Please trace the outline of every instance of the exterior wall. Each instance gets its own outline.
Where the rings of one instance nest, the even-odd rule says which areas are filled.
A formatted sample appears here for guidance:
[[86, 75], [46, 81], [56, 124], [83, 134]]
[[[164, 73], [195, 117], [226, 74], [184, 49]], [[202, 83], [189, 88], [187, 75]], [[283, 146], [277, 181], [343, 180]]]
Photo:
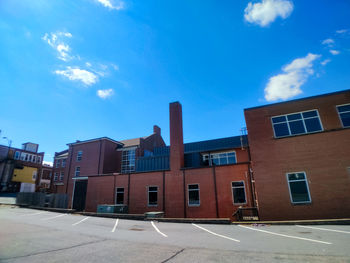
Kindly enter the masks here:
[[114, 190], [115, 176], [91, 176], [93, 177], [89, 177], [87, 186], [86, 205], [85, 210], [88, 211], [96, 212], [97, 208], [97, 205], [102, 204], [114, 204], [114, 196], [113, 194]]
[[120, 172], [121, 168], [121, 153], [120, 151], [116, 151], [117, 145], [114, 143], [107, 140], [106, 140], [102, 143], [104, 144], [102, 157], [103, 155], [103, 168], [102, 173], [104, 174], [116, 172]]
[[[252, 164], [256, 185], [256, 190], [259, 203], [259, 212], [261, 220], [302, 219], [335, 218], [350, 217], [350, 175], [347, 169], [350, 165], [350, 147], [346, 147], [350, 142], [350, 129], [343, 129], [335, 106], [350, 103], [350, 91], [342, 92], [283, 103], [258, 108], [246, 109], [245, 113], [252, 160]], [[318, 133], [301, 135], [275, 139], [270, 118], [274, 116], [308, 110], [318, 109], [324, 131]], [[293, 205], [291, 202], [286, 173], [304, 171], [306, 174], [312, 203], [303, 205]]]

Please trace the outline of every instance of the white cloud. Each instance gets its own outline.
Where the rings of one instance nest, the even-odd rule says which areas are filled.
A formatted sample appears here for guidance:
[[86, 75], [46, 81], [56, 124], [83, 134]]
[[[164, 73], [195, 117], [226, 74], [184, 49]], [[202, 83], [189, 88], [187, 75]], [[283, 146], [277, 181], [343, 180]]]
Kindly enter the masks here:
[[65, 70], [56, 70], [54, 73], [58, 75], [61, 75], [73, 81], [80, 81], [84, 84], [88, 86], [95, 84], [98, 80], [98, 76], [91, 72], [77, 67], [73, 68], [69, 66], [65, 68], [67, 69]]
[[111, 65], [115, 71], [119, 71], [119, 66], [112, 63]]
[[103, 99], [105, 99], [113, 95], [114, 94], [114, 90], [112, 89], [107, 89], [103, 90], [98, 90], [97, 92], [97, 96]]
[[340, 30], [336, 30], [336, 33], [340, 34], [344, 34], [344, 33], [348, 32], [348, 29], [344, 29]]
[[117, 1], [116, 5], [113, 0], [97, 0], [99, 3], [108, 8], [112, 10], [114, 9], [115, 10], [121, 10], [125, 8], [125, 5], [123, 1]]
[[244, 17], [246, 21], [257, 24], [263, 27], [267, 26], [271, 23], [278, 17], [285, 19], [292, 13], [294, 7], [292, 2], [287, 0], [262, 0], [262, 2], [255, 3], [249, 2], [247, 6], [244, 11]]
[[286, 100], [302, 93], [301, 86], [307, 81], [308, 77], [314, 73], [313, 66], [313, 61], [320, 57], [320, 55], [314, 54], [309, 53], [306, 57], [294, 59], [291, 63], [287, 65], [282, 68], [283, 73], [277, 75], [270, 78], [268, 83], [265, 88], [265, 99], [268, 101], [274, 101], [279, 99]]
[[321, 64], [322, 65], [324, 66], [330, 62], [331, 62], [331, 59], [326, 59], [322, 61]]
[[330, 50], [330, 52], [332, 55], [336, 55], [340, 54], [340, 51], [336, 50]]
[[71, 50], [69, 46], [69, 45], [62, 41], [62, 38], [65, 37], [71, 38], [72, 34], [68, 32], [57, 32], [55, 33], [50, 33], [50, 36], [47, 32], [42, 38], [42, 40], [46, 41], [48, 44], [58, 52], [57, 58], [64, 61], [68, 61], [69, 60], [73, 58], [68, 54]]
[[333, 39], [329, 38], [322, 41], [323, 46], [324, 45], [329, 45], [327, 46], [332, 47], [335, 42]]
[[91, 67], [93, 65], [91, 63], [87, 62], [84, 64], [88, 67]]

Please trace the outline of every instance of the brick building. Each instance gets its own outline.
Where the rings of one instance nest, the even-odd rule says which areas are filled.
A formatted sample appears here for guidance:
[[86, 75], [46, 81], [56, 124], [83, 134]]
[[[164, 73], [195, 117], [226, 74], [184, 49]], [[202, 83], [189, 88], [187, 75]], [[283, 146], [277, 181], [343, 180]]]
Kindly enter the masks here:
[[51, 192], [58, 193], [66, 193], [65, 186], [64, 182], [65, 176], [66, 173], [67, 175], [66, 166], [68, 155], [68, 149], [63, 151], [59, 152], [56, 152], [54, 156], [54, 160], [53, 164], [51, 180], [50, 184], [50, 188]]
[[245, 115], [248, 131], [248, 135], [257, 195], [260, 220], [299, 219], [338, 218], [350, 217], [350, 90], [339, 92], [252, 108], [245, 109]]
[[161, 136], [161, 131], [158, 126], [154, 126], [154, 133], [149, 136], [130, 140], [114, 141], [108, 138], [97, 139], [69, 144], [66, 171], [68, 175], [64, 184], [70, 200], [69, 207], [81, 210], [96, 211], [98, 204], [123, 204], [128, 206], [129, 213], [138, 214], [150, 211], [164, 211], [166, 217], [202, 217], [223, 218], [231, 217], [241, 207], [254, 207], [256, 202], [252, 189], [249, 158], [249, 153], [246, 136], [240, 136], [183, 144], [182, 109], [180, 102], [170, 103], [170, 146], [166, 146]]

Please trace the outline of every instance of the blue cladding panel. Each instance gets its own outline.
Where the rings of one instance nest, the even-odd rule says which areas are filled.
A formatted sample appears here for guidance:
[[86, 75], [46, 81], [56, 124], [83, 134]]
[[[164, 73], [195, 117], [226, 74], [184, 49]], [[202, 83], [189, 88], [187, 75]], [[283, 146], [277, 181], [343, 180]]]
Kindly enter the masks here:
[[154, 156], [150, 157], [142, 157], [136, 160], [136, 172], [156, 171], [165, 170], [169, 170], [169, 156]]

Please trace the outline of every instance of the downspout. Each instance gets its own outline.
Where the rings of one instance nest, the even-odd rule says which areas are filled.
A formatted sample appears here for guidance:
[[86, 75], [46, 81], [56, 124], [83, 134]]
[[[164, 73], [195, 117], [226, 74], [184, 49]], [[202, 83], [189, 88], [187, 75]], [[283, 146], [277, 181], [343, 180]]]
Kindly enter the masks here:
[[102, 141], [100, 138], [99, 156], [98, 167], [97, 175], [98, 174], [99, 176], [100, 172], [100, 166], [101, 152], [102, 145]]
[[[73, 151], [73, 146], [71, 146], [71, 150], [70, 157], [69, 166], [67, 179], [66, 188], [66, 194], [68, 193], [68, 189], [70, 178], [70, 174], [72, 161]], [[75, 193], [72, 193], [72, 197], [73, 195]], [[69, 153], [69, 150], [68, 151]]]
[[128, 202], [127, 200], [128, 210], [130, 207], [129, 208], [130, 204], [130, 172], [128, 175]]
[[163, 211], [165, 215], [165, 209], [166, 211], [165, 206], [166, 208], [165, 203], [165, 172], [164, 170], [162, 174], [163, 178]]
[[216, 178], [216, 174], [215, 165], [213, 165], [212, 168], [213, 173], [214, 187], [215, 198], [216, 208], [216, 217], [219, 218], [219, 211], [218, 204], [217, 189]]

